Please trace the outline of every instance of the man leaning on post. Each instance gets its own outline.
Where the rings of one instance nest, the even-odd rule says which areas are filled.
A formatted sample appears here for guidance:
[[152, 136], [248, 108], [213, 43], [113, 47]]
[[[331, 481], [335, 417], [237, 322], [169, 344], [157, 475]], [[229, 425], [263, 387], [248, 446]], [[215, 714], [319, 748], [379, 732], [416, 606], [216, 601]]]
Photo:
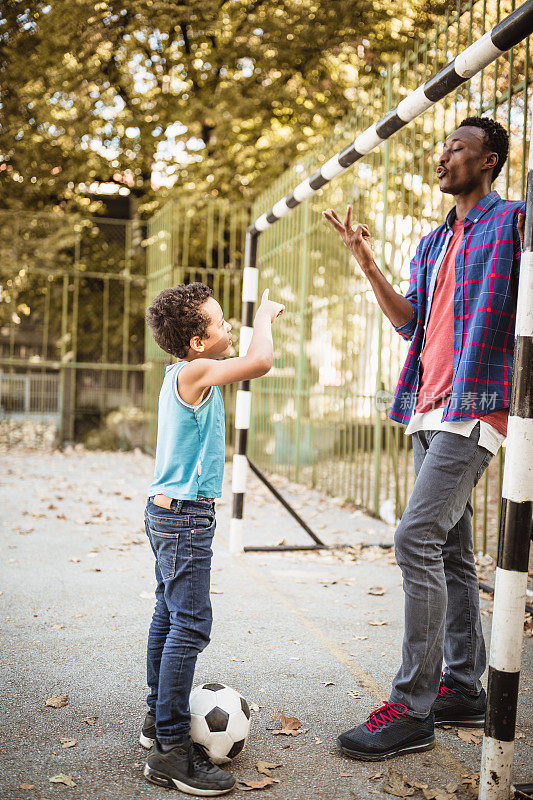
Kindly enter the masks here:
[[443, 223], [420, 241], [411, 264], [410, 286], [405, 298], [383, 276], [374, 260], [366, 224], [352, 229], [350, 205], [343, 223], [332, 209], [323, 213], [351, 251], [371, 285], [379, 305], [400, 335], [411, 342], [390, 412], [391, 419], [407, 425], [406, 433], [412, 437], [416, 483], [395, 535], [395, 558], [402, 571], [405, 600], [405, 624], [401, 665], [393, 680], [389, 701], [371, 713], [367, 720], [337, 737], [342, 751], [353, 758], [372, 761], [435, 747], [434, 727], [440, 725], [483, 726], [487, 699], [481, 681], [486, 665], [472, 536], [472, 491], [505, 438], [510, 401], [517, 289], [524, 221], [524, 203], [504, 200], [490, 187], [505, 163], [509, 147], [507, 132], [496, 121], [470, 116], [445, 141], [436, 171], [441, 192], [454, 196], [455, 204]]

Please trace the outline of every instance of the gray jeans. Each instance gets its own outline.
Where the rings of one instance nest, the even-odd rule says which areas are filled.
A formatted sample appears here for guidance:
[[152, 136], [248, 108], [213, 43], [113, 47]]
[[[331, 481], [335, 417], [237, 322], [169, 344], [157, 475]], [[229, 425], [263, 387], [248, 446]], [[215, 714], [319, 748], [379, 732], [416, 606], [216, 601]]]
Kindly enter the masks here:
[[480, 618], [478, 581], [474, 561], [472, 526], [472, 491], [490, 462], [492, 454], [478, 445], [480, 425], [476, 425], [469, 438], [445, 431], [420, 431], [412, 435], [416, 480], [411, 497], [395, 534], [395, 557], [402, 571], [405, 600], [405, 627], [402, 651], [402, 664], [394, 679], [390, 702], [402, 702], [413, 716], [423, 718], [427, 716], [437, 695], [444, 657], [447, 672], [469, 692], [477, 694], [481, 688], [480, 678], [486, 667], [486, 655]]

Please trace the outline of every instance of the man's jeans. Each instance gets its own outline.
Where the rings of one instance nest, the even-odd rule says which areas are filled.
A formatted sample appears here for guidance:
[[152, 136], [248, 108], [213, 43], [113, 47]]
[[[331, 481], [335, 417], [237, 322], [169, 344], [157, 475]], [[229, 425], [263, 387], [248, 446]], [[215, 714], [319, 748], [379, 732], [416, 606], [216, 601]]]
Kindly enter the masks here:
[[480, 678], [486, 667], [486, 656], [479, 609], [479, 591], [474, 559], [472, 528], [472, 491], [490, 462], [492, 454], [479, 445], [479, 423], [474, 428], [469, 438], [445, 431], [418, 431], [413, 436], [413, 453], [417, 478], [407, 507], [395, 534], [395, 557], [402, 571], [405, 597], [405, 626], [401, 667], [394, 679], [390, 702], [402, 702], [414, 717], [424, 718], [428, 715], [438, 692], [443, 656], [446, 664], [446, 671], [470, 693], [477, 694], [481, 688]]
[[197, 657], [209, 642], [212, 620], [210, 589], [211, 546], [215, 529], [214, 501], [176, 501], [175, 507], [168, 509], [155, 505], [149, 497], [145, 512], [145, 527], [155, 557], [156, 603], [149, 631], [147, 651], [147, 682], [150, 690], [147, 700], [150, 711], [155, 716], [157, 738], [161, 743], [168, 744], [183, 742], [189, 734], [190, 720], [189, 699]]

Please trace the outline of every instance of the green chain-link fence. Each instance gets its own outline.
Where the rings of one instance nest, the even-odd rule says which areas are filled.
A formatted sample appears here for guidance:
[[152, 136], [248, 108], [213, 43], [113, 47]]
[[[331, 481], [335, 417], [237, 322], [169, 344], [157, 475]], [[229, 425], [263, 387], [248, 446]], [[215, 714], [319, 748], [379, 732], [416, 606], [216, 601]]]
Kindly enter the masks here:
[[[436, 163], [444, 137], [466, 116], [488, 114], [500, 121], [511, 133], [510, 157], [494, 187], [511, 200], [525, 196], [526, 122], [532, 82], [528, 40], [517, 47], [385, 143], [346, 173], [261, 235], [258, 254], [261, 288], [271, 286], [271, 296], [285, 303], [287, 313], [276, 322], [274, 370], [267, 377], [253, 383], [250, 457], [260, 466], [350, 500], [390, 519], [402, 514], [413, 480], [410, 444], [401, 427], [388, 421], [386, 412], [407, 348], [381, 313], [368, 284], [336, 234], [324, 222], [320, 212], [332, 206], [341, 215], [347, 203], [353, 204], [354, 220], [367, 223], [372, 233], [376, 260], [401, 292], [408, 287], [409, 261], [420, 238], [443, 220], [452, 199], [441, 194], [435, 177]], [[513, 2], [461, 2], [402, 61], [383, 71], [382, 78], [370, 91], [361, 91], [354, 111], [313, 154], [299, 161], [260, 196], [252, 211], [254, 219], [400, 101], [515, 7]], [[494, 552], [498, 524], [503, 456], [497, 457], [475, 492], [476, 549]]]
[[[3, 233], [0, 247], [0, 413], [3, 417], [3, 438], [7, 444], [26, 435], [29, 428], [21, 423], [30, 420], [56, 432], [59, 442], [84, 441], [89, 432], [102, 426], [107, 414], [114, 410], [139, 408], [139, 414], [128, 412], [122, 424], [122, 433], [126, 438], [139, 418], [143, 402], [144, 325], [143, 320], [145, 285], [144, 254], [140, 246], [140, 233], [135, 222], [102, 218], [76, 218], [53, 214], [13, 214], [4, 211], [0, 215]], [[143, 444], [142, 427], [138, 424], [133, 443]]]

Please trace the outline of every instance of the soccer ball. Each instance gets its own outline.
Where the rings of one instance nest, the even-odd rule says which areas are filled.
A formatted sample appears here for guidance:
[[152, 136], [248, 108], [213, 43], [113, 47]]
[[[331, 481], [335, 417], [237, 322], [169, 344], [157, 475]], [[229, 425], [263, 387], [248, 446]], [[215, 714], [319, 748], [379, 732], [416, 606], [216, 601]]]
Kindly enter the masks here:
[[204, 746], [210, 759], [217, 764], [227, 763], [244, 749], [250, 726], [250, 709], [245, 699], [236, 691], [230, 687], [219, 683], [205, 683], [194, 688], [190, 696], [191, 727], [190, 734], [194, 741]]

